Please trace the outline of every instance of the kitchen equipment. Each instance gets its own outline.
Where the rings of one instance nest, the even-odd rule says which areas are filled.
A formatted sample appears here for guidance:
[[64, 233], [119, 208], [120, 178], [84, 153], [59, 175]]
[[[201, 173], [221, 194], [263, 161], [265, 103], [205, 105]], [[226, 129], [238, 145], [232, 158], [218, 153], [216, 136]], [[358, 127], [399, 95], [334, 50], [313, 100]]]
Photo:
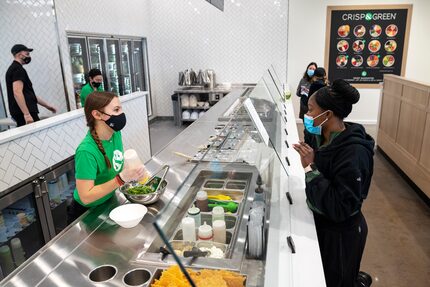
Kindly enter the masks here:
[[226, 224], [224, 220], [216, 220], [212, 222], [213, 228], [213, 232], [214, 236], [213, 238], [214, 242], [225, 243], [226, 239]]
[[208, 201], [207, 192], [205, 191], [198, 191], [196, 197], [196, 205], [202, 212], [206, 212], [209, 211], [208, 206]]
[[193, 111], [190, 116], [191, 121], [192, 120], [194, 120], [198, 119], [199, 115], [200, 114], [196, 111]]
[[193, 205], [192, 207], [188, 209], [188, 217], [193, 218], [195, 222], [195, 226], [198, 228], [201, 224], [201, 213], [199, 208]]
[[209, 69], [207, 70], [206, 71], [206, 72], [208, 76], [209, 81], [208, 86], [210, 89], [214, 89], [214, 88], [216, 85], [215, 73], [214, 70]]
[[70, 44], [69, 47], [71, 56], [80, 56], [82, 55], [82, 51], [81, 46], [79, 43], [73, 43], [75, 44]]
[[205, 115], [205, 112], [203, 111], [201, 111], [198, 115], [199, 118]]
[[189, 106], [193, 108], [197, 107], [197, 96], [192, 94], [192, 95], [189, 96]]
[[216, 220], [220, 220], [224, 221], [225, 220], [224, 213], [224, 208], [220, 206], [215, 206], [212, 210], [212, 222], [215, 222]]
[[189, 96], [187, 95], [183, 95], [180, 97], [181, 103], [181, 107], [186, 108], [190, 107], [189, 106]]
[[133, 203], [129, 203], [131, 204], [126, 204], [119, 206], [112, 210], [109, 214], [109, 218], [122, 227], [127, 228], [131, 228], [136, 226], [142, 219], [147, 212], [146, 206], [139, 204]]
[[183, 238], [184, 241], [195, 241], [196, 239], [196, 226], [195, 221], [193, 218], [189, 217], [184, 217], [181, 222], [182, 226]]
[[[169, 169], [169, 165], [163, 165], [147, 182], [144, 186], [153, 186], [157, 180], [159, 183], [156, 188], [154, 192], [147, 194], [131, 194], [126, 191], [132, 187], [141, 186], [141, 184], [137, 182], [126, 183], [118, 189], [126, 196], [126, 198], [132, 202], [143, 204], [151, 204], [157, 201], [161, 197], [165, 190], [168, 182], [164, 179]], [[162, 171], [165, 170], [161, 178], [155, 176]]]
[[205, 222], [204, 223], [204, 224], [199, 227], [198, 230], [198, 239], [200, 240], [204, 240], [211, 241], [213, 238], [213, 232], [212, 227]]
[[182, 112], [182, 119], [187, 120], [189, 120], [191, 115], [190, 111], [188, 110], [186, 110]]

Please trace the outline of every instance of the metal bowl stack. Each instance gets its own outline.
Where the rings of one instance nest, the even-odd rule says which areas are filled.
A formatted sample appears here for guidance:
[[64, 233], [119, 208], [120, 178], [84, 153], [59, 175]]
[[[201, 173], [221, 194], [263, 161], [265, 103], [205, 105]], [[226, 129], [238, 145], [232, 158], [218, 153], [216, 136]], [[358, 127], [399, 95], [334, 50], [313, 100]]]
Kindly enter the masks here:
[[155, 177], [147, 183], [146, 182], [145, 186], [153, 186], [153, 184], [155, 180], [160, 181], [159, 188], [155, 192], [146, 194], [134, 194], [128, 193], [129, 189], [137, 186], [141, 186], [141, 184], [137, 182], [134, 182], [126, 183], [122, 186], [121, 186], [119, 190], [124, 194], [129, 201], [142, 204], [147, 205], [154, 203], [159, 199], [166, 189], [167, 184], [166, 180], [161, 181], [161, 178], [157, 177]]

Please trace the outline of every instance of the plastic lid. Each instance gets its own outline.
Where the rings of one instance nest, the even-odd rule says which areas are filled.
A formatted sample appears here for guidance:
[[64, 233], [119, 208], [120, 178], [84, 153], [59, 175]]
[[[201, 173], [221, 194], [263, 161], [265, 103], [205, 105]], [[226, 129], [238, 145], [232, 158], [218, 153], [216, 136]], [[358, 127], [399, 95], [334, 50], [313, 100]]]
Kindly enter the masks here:
[[204, 237], [208, 237], [212, 236], [212, 227], [209, 225], [207, 225], [206, 220], [203, 225], [201, 225], [198, 229], [199, 236]]
[[188, 214], [191, 215], [195, 215], [200, 213], [200, 208], [196, 207], [193, 205], [192, 207], [188, 209]]
[[212, 214], [224, 214], [224, 208], [220, 206], [215, 206], [212, 210]]
[[196, 197], [197, 200], [205, 200], [209, 197], [207, 197], [207, 192], [205, 191], [198, 191]]
[[220, 229], [225, 228], [226, 224], [224, 220], [215, 220], [213, 223], [213, 228], [216, 229]]

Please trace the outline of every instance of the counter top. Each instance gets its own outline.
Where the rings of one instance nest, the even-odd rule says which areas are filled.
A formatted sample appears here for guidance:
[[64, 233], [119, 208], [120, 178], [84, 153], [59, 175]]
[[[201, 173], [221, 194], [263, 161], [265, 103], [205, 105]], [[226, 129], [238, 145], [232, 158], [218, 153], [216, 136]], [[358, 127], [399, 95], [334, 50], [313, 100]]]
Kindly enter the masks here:
[[212, 89], [203, 87], [201, 86], [182, 86], [184, 87], [180, 87], [175, 90], [174, 93], [182, 93], [180, 94], [188, 93], [192, 94], [194, 93], [198, 94], [199, 93], [221, 93], [226, 94], [230, 92], [231, 92], [231, 88], [227, 88], [224, 86], [218, 86]]
[[[177, 151], [191, 156], [198, 151], [198, 146], [206, 143], [209, 136], [213, 134], [215, 127], [219, 124], [218, 119], [246, 90], [245, 88], [235, 88], [228, 96], [223, 98], [202, 117], [192, 124], [146, 163], [146, 167], [153, 173], [166, 163], [171, 167], [165, 179], [170, 183], [158, 203], [149, 206], [148, 213], [137, 227], [130, 229], [124, 229], [114, 224], [108, 217], [110, 211], [127, 200], [119, 193], [105, 204], [89, 210], [10, 275], [5, 281], [3, 286], [8, 287], [25, 285], [30, 286], [101, 286], [88, 280], [88, 274], [95, 268], [102, 265], [114, 265], [117, 270], [115, 277], [107, 282], [103, 282], [103, 286], [124, 286], [123, 276], [134, 268], [142, 267], [153, 273], [159, 267], [168, 266], [160, 260], [158, 264], [139, 264], [136, 260], [149, 246], [157, 235], [151, 223], [156, 215], [168, 202], [172, 201], [182, 208], [177, 192], [183, 183], [187, 183], [188, 178], [197, 164], [188, 162], [183, 158], [173, 154]], [[273, 185], [278, 192], [272, 193], [270, 223], [268, 233], [268, 246], [265, 271], [266, 286], [325, 286], [321, 262], [312, 214], [305, 205], [304, 184], [304, 171], [295, 165], [289, 172], [288, 177], [282, 174], [280, 165], [275, 169], [281, 173], [275, 176], [281, 180]], [[298, 252], [293, 255], [286, 241], [287, 236], [293, 236]], [[289, 205], [284, 192], [286, 190], [293, 192], [295, 202], [294, 209]], [[293, 141], [297, 138], [297, 127], [289, 120], [291, 131], [289, 139]], [[241, 266], [246, 269], [260, 268], [257, 263], [253, 266]], [[284, 150], [293, 160], [297, 160], [290, 151]], [[294, 117], [291, 101], [288, 113]], [[247, 265], [254, 265], [249, 260]], [[257, 272], [265, 272], [263, 268]]]

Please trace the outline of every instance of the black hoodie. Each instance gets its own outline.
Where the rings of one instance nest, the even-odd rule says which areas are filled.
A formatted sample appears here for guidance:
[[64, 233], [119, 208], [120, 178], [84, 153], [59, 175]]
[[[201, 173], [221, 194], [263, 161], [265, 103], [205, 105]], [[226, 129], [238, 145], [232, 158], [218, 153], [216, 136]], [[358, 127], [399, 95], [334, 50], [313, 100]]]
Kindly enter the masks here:
[[364, 127], [359, 124], [345, 122], [346, 129], [333, 139], [328, 145], [319, 147], [316, 136], [308, 133], [305, 134], [305, 142], [309, 144], [315, 151], [314, 163], [319, 171], [318, 175], [306, 183], [306, 192], [308, 203], [314, 211], [320, 213], [329, 219], [335, 222], [342, 222], [360, 210], [363, 200], [367, 197], [373, 171], [373, 166], [374, 142], [373, 138], [366, 133]]

